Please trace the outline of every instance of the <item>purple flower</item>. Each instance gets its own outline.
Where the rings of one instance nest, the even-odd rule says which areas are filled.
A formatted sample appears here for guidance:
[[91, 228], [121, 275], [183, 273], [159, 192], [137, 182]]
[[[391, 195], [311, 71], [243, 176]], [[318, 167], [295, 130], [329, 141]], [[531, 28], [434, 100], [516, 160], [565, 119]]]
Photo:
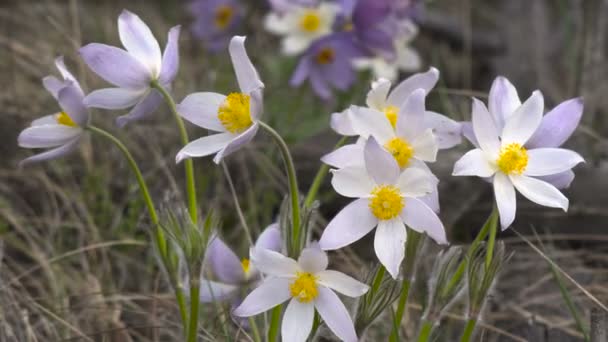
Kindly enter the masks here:
[[393, 36], [396, 29], [396, 23], [390, 19], [392, 0], [359, 0], [354, 7], [352, 14], [352, 21], [353, 31], [357, 38], [363, 46], [373, 52], [392, 57], [395, 53], [393, 41]]
[[243, 6], [236, 0], [195, 0], [189, 4], [188, 8], [190, 13], [194, 16], [195, 20], [191, 27], [194, 35], [205, 43], [208, 50], [213, 52], [217, 52], [226, 48], [235, 30], [244, 15]]
[[336, 33], [320, 39], [311, 45], [301, 59], [290, 81], [291, 86], [298, 86], [308, 79], [315, 93], [320, 97], [326, 100], [330, 98], [332, 94], [331, 87], [344, 91], [355, 81], [355, 72], [352, 65], [352, 59], [363, 55], [363, 51], [355, 41], [350, 33]]
[[117, 87], [97, 90], [89, 94], [85, 99], [85, 104], [89, 107], [109, 109], [119, 109], [132, 108], [128, 114], [117, 119], [117, 124], [122, 127], [128, 122], [141, 119], [156, 109], [162, 101], [162, 95], [150, 86], [152, 82], [158, 82], [163, 88], [169, 88], [177, 73], [179, 65], [178, 42], [180, 27], [175, 25], [168, 33], [168, 41], [163, 54], [157, 41], [147, 25], [136, 15], [124, 9], [118, 19], [118, 26], [120, 39], [126, 50], [104, 44], [92, 43], [81, 48], [80, 53], [86, 64], [99, 76]]
[[53, 76], [48, 76], [43, 79], [43, 85], [59, 103], [62, 111], [57, 113], [45, 116], [32, 122], [30, 127], [21, 132], [18, 138], [18, 145], [25, 148], [52, 148], [47, 151], [28, 158], [20, 162], [20, 166], [61, 157], [75, 149], [84, 133], [84, 127], [88, 124], [89, 114], [83, 103], [84, 95], [78, 82], [66, 68], [62, 57], [58, 57], [55, 62], [63, 78], [63, 81]]

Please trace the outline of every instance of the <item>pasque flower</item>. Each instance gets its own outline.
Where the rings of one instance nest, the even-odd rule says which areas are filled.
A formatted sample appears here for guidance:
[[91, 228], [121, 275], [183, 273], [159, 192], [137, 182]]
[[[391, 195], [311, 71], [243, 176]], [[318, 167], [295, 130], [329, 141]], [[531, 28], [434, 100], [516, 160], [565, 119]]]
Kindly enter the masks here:
[[62, 80], [52, 76], [48, 76], [43, 79], [44, 86], [58, 102], [61, 109], [58, 113], [47, 115], [32, 122], [30, 127], [21, 132], [18, 138], [18, 145], [25, 148], [49, 148], [50, 150], [27, 158], [20, 162], [21, 166], [36, 162], [57, 158], [69, 153], [75, 149], [84, 133], [84, 129], [89, 120], [89, 114], [83, 103], [84, 95], [79, 83], [66, 68], [62, 57], [57, 57], [55, 63], [62, 76]]
[[374, 137], [370, 136], [365, 144], [364, 151], [365, 167], [351, 166], [333, 171], [332, 187], [341, 195], [357, 199], [349, 204], [332, 219], [324, 231], [319, 242], [320, 247], [325, 250], [332, 250], [340, 248], [360, 239], [374, 228], [378, 227], [375, 236], [374, 246], [377, 257], [393, 277], [397, 279], [400, 264], [404, 257], [406, 234], [406, 225], [418, 232], [425, 232], [438, 243], [445, 244], [447, 240], [443, 225], [433, 210], [419, 198], [433, 191], [435, 185], [428, 172], [418, 168], [407, 168], [402, 171], [393, 155], [380, 146]]
[[[560, 147], [572, 135], [579, 123], [583, 112], [583, 103], [582, 98], [574, 98], [563, 102], [544, 115], [538, 128], [533, 135], [524, 146], [529, 149], [534, 148], [545, 148]], [[489, 95], [488, 108], [490, 113], [499, 132], [501, 132], [507, 119], [521, 104], [517, 91], [513, 85], [505, 77], [499, 76], [493, 82]], [[574, 173], [571, 169], [563, 172], [552, 175], [537, 177], [540, 179], [545, 180], [559, 189], [567, 188], [574, 179]], [[465, 137], [478, 148], [479, 146], [473, 130], [473, 125], [469, 122], [464, 122], [462, 128], [462, 132]]]
[[273, 251], [255, 248], [251, 250], [251, 261], [259, 270], [267, 276], [258, 288], [257, 286], [233, 312], [234, 315], [244, 317], [252, 316], [269, 310], [285, 301], [289, 301], [282, 320], [281, 334], [283, 342], [305, 342], [312, 329], [315, 309], [332, 332], [342, 340], [350, 342], [354, 342], [358, 340], [351, 318], [346, 308], [334, 291], [350, 297], [358, 297], [368, 292], [368, 286], [342, 273], [327, 269], [328, 263], [327, 255], [315, 246], [304, 249], [297, 261]]
[[228, 46], [229, 41], [242, 18], [244, 13], [243, 8], [243, 4], [236, 0], [193, 0], [188, 7], [189, 11], [195, 19], [191, 27], [194, 35], [205, 43], [208, 50], [215, 52], [222, 50]]
[[512, 93], [514, 89], [500, 89], [499, 96], [494, 96], [490, 102], [493, 113], [505, 113], [507, 115], [493, 116], [481, 101], [473, 99], [472, 121], [473, 133], [480, 147], [466, 153], [455, 165], [453, 174], [459, 176], [477, 176], [486, 178], [491, 177], [502, 229], [508, 228], [515, 219], [516, 209], [516, 194], [515, 189], [528, 199], [544, 206], [560, 208], [566, 211], [568, 207], [568, 200], [556, 187], [536, 177], [555, 175], [570, 170], [584, 159], [578, 154], [569, 150], [551, 147], [533, 148], [526, 144], [532, 141], [550, 142], [551, 137], [534, 137], [541, 124], [543, 114], [544, 100], [540, 92], [536, 91], [521, 105], [513, 101], [514, 97], [506, 95], [505, 91]]
[[363, 55], [364, 52], [356, 42], [352, 33], [335, 33], [324, 37], [314, 42], [302, 57], [299, 62], [290, 81], [291, 86], [300, 86], [304, 81], [309, 80], [315, 94], [326, 100], [330, 99], [332, 95], [332, 87], [336, 88], [343, 91], [349, 88], [355, 80], [356, 73], [352, 65], [352, 60]]
[[179, 151], [176, 157], [178, 163], [185, 158], [200, 157], [206, 156], [217, 152], [213, 162], [219, 163], [226, 156], [235, 151], [253, 139], [259, 127], [258, 121], [263, 109], [263, 103], [262, 98], [264, 85], [260, 79], [256, 70], [249, 58], [245, 49], [245, 37], [236, 36], [231, 39], [229, 47], [229, 52], [238, 82], [241, 91], [226, 95], [210, 92], [201, 92], [188, 95], [177, 107], [178, 111], [183, 118], [196, 125], [219, 133], [200, 138], [191, 142]]
[[169, 88], [177, 73], [179, 65], [178, 42], [180, 27], [176, 26], [169, 31], [167, 44], [162, 55], [159, 45], [148, 26], [136, 15], [124, 9], [118, 19], [118, 27], [120, 39], [126, 50], [104, 44], [92, 43], [82, 47], [79, 51], [84, 61], [97, 75], [117, 87], [97, 90], [87, 95], [84, 103], [89, 107], [109, 109], [119, 109], [132, 108], [128, 114], [117, 119], [117, 125], [122, 126], [131, 121], [141, 119], [156, 109], [162, 101], [162, 95], [156, 90], [151, 88], [151, 82], [158, 82], [163, 88]]
[[[220, 237], [216, 236], [212, 238], [207, 251], [205, 262], [211, 272], [217, 279], [217, 281], [206, 279], [201, 280], [201, 301], [206, 302], [217, 300], [222, 300], [237, 295], [236, 291], [244, 286], [247, 286], [260, 280], [259, 270], [255, 266], [248, 258], [239, 259], [237, 255], [228, 247]], [[271, 251], [280, 252], [282, 244], [278, 224], [275, 223], [267, 227], [260, 235], [255, 243], [255, 248], [273, 250]]]
[[285, 55], [296, 55], [306, 50], [311, 44], [315, 40], [332, 32], [332, 27], [339, 9], [336, 4], [329, 2], [322, 2], [317, 5], [300, 5], [292, 2], [289, 6], [284, 7], [282, 12], [277, 12], [273, 11], [266, 16], [265, 21], [265, 28], [272, 33], [283, 36], [282, 43], [282, 50]]

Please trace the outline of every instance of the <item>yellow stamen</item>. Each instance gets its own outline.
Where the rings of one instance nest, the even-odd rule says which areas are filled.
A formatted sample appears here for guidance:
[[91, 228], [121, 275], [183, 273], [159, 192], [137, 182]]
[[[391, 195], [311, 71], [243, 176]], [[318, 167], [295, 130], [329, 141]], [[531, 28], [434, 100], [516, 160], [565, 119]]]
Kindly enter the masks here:
[[219, 107], [218, 114], [218, 118], [227, 131], [234, 133], [239, 133], [251, 126], [252, 122], [250, 111], [250, 96], [242, 93], [230, 93]]
[[391, 124], [393, 128], [396, 128], [397, 121], [399, 109], [398, 107], [391, 105], [388, 106], [384, 108], [384, 113], [387, 118]]
[[506, 174], [522, 174], [525, 170], [527, 166], [528, 162], [528, 155], [527, 151], [521, 144], [515, 143], [511, 143], [501, 148], [498, 159], [496, 163], [499, 169]]
[[376, 217], [381, 220], [389, 220], [398, 216], [401, 212], [405, 204], [399, 189], [391, 185], [381, 185], [375, 187], [372, 191], [372, 196], [369, 202], [369, 208]]
[[310, 33], [314, 33], [320, 28], [321, 24], [321, 18], [319, 14], [316, 10], [307, 10], [302, 16], [300, 20], [300, 27], [302, 31]]
[[320, 50], [316, 57], [316, 62], [323, 65], [325, 64], [329, 64], [333, 62], [335, 57], [335, 53], [333, 49], [328, 47], [327, 47]]
[[414, 149], [406, 140], [396, 137], [387, 142], [384, 146], [393, 156], [397, 162], [400, 168], [404, 168], [408, 166], [414, 154]]
[[250, 271], [250, 260], [246, 258], [244, 258], [241, 262], [241, 264], [243, 271], [247, 276]]
[[68, 114], [64, 112], [61, 112], [55, 116], [55, 118], [58, 124], [60, 124], [72, 127], [77, 127], [77, 125]]
[[215, 26], [219, 28], [219, 29], [223, 29], [227, 27], [230, 23], [234, 15], [234, 11], [232, 7], [228, 5], [221, 5], [216, 8], [214, 20]]
[[296, 298], [299, 302], [306, 303], [310, 302], [318, 296], [318, 292], [316, 284], [317, 277], [310, 273], [302, 272], [297, 272], [295, 281], [289, 286], [292, 297]]

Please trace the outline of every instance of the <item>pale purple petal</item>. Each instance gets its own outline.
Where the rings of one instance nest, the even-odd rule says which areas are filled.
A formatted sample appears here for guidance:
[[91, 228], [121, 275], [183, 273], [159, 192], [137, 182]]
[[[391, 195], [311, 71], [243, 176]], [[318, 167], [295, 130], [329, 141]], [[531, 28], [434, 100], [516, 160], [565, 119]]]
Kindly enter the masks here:
[[339, 169], [351, 166], [364, 167], [363, 148], [362, 144], [350, 144], [341, 147], [328, 154], [324, 155], [321, 159], [322, 162], [326, 164]]
[[515, 88], [505, 77], [499, 76], [494, 81], [491, 87], [489, 95], [488, 104], [489, 110], [495, 121], [498, 130], [502, 131], [506, 121], [519, 107], [521, 103]]
[[263, 89], [261, 88], [256, 90], [255, 90], [249, 94], [250, 96], [250, 114], [251, 118], [254, 122], [259, 120], [263, 112]]
[[266, 274], [271, 276], [282, 277], [293, 277], [301, 269], [298, 263], [294, 260], [285, 256], [278, 252], [266, 249], [254, 247], [250, 249], [250, 259], [257, 269]]
[[404, 170], [399, 176], [396, 185], [401, 192], [401, 196], [414, 197], [420, 197], [430, 193], [434, 188], [434, 181], [428, 172], [418, 168], [412, 167]]
[[201, 157], [206, 156], [217, 152], [225, 147], [234, 137], [234, 135], [227, 133], [219, 133], [200, 138], [192, 141], [181, 149], [176, 156], [176, 163], [181, 162], [184, 158]]
[[[57, 68], [62, 76], [64, 80], [68, 80], [73, 82], [77, 84], [78, 82], [71, 72], [69, 72], [69, 71], [65, 65], [64, 58], [63, 56], [58, 56], [55, 60], [55, 64]], [[79, 85], [78, 88], [80, 88]]]
[[423, 89], [428, 94], [436, 84], [439, 77], [439, 71], [432, 67], [427, 72], [414, 74], [396, 86], [390, 94], [388, 98], [388, 104], [400, 107], [409, 95], [417, 89]]
[[366, 105], [370, 108], [375, 109], [381, 111], [385, 109], [387, 102], [387, 98], [391, 85], [391, 81], [387, 79], [381, 78], [376, 81], [372, 83], [371, 90], [367, 94], [366, 101]]
[[299, 86], [310, 76], [311, 70], [311, 63], [310, 59], [302, 58], [298, 64], [289, 82], [290, 86]]
[[224, 300], [229, 298], [237, 294], [238, 287], [233, 285], [216, 282], [204, 279], [201, 279], [200, 286], [200, 302], [206, 303]]
[[170, 29], [168, 36], [168, 40], [162, 58], [162, 64], [160, 72], [159, 79], [160, 83], [164, 85], [168, 84], [172, 82], [176, 76], [179, 69], [179, 38], [180, 34], [181, 26], [178, 25]]
[[66, 82], [60, 80], [54, 76], [45, 76], [42, 81], [45, 88], [54, 98], [57, 98], [57, 93], [58, 95], [59, 90], [65, 86]]
[[213, 160], [217, 165], [221, 162], [223, 158], [231, 154], [239, 149], [251, 141], [255, 136], [259, 128], [259, 124], [256, 122], [242, 133], [237, 136], [233, 139], [221, 150], [217, 154]]
[[544, 99], [542, 93], [539, 91], [534, 91], [530, 97], [506, 120], [502, 135], [502, 144], [517, 143], [524, 145], [535, 132], [539, 126], [542, 119], [544, 104]]
[[559, 189], [564, 189], [568, 188], [576, 176], [572, 170], [567, 171], [552, 175], [537, 177], [535, 177], [539, 179], [549, 183]]
[[289, 280], [284, 278], [270, 278], [265, 280], [262, 284], [252, 291], [244, 300], [233, 312], [234, 316], [245, 317], [253, 316], [269, 310], [278, 305], [288, 300], [291, 296], [289, 289]]
[[208, 247], [206, 259], [210, 264], [215, 275], [223, 282], [229, 284], [237, 284], [241, 282], [245, 279], [244, 271], [240, 260], [234, 252], [224, 243], [222, 239], [216, 236], [212, 240]]
[[462, 131], [462, 135], [473, 145], [477, 148], [479, 148], [480, 147], [474, 132], [472, 122], [461, 122]]
[[320, 247], [324, 250], [333, 250], [341, 248], [354, 242], [360, 239], [371, 231], [378, 223], [378, 219], [370, 212], [368, 199], [359, 199], [352, 202], [339, 212], [329, 223], [325, 229], [319, 241]]
[[86, 96], [83, 103], [88, 107], [107, 109], [111, 110], [129, 108], [138, 103], [147, 91], [144, 89], [136, 89], [114, 88], [106, 88], [93, 91]]
[[462, 142], [462, 124], [451, 119], [446, 116], [430, 111], [426, 111], [424, 118], [424, 127], [433, 129], [438, 145], [438, 149], [447, 149], [456, 146]]
[[121, 49], [103, 44], [92, 43], [82, 47], [79, 51], [81, 56], [86, 64], [99, 76], [110, 83], [123, 88], [140, 89], [148, 87], [152, 76], [148, 70], [136, 59], [127, 52]]
[[425, 116], [425, 98], [426, 94], [423, 89], [416, 89], [406, 99], [400, 107], [396, 127], [397, 135], [411, 141], [425, 128], [424, 122]]
[[154, 112], [160, 105], [163, 101], [162, 95], [155, 89], [150, 89], [147, 95], [140, 100], [131, 110], [128, 114], [123, 116], [119, 116], [116, 120], [116, 122], [119, 127], [123, 127], [125, 125], [130, 122], [139, 120]]
[[437, 244], [448, 244], [445, 228], [437, 215], [432, 209], [419, 199], [408, 197], [405, 201], [405, 205], [401, 215], [404, 223], [412, 229], [421, 233], [425, 233], [434, 240]]
[[226, 96], [221, 94], [209, 92], [201, 92], [188, 95], [181, 103], [177, 105], [177, 112], [186, 120], [200, 127], [219, 132], [225, 132], [226, 130], [218, 118], [218, 112], [219, 108], [226, 98]]
[[351, 166], [336, 170], [331, 171], [333, 177], [331, 181], [332, 186], [336, 192], [343, 196], [347, 197], [356, 198], [369, 197], [375, 185], [373, 181], [370, 178], [365, 168], [358, 166]]
[[120, 40], [127, 51], [137, 59], [140, 63], [148, 68], [154, 77], [158, 76], [161, 68], [161, 49], [156, 39], [149, 28], [138, 16], [127, 10], [123, 10], [118, 19], [118, 28]]
[[281, 232], [280, 232], [278, 223], [273, 223], [266, 228], [260, 235], [255, 243], [255, 247], [258, 248], [268, 249], [273, 251], [280, 252], [282, 248]]
[[364, 155], [366, 170], [376, 184], [395, 184], [400, 174], [400, 169], [394, 157], [387, 151], [379, 145], [376, 139], [372, 136], [369, 137], [364, 148]]
[[364, 138], [368, 138], [371, 134], [382, 144], [395, 137], [395, 132], [388, 118], [381, 112], [371, 109], [363, 107], [352, 106], [350, 116], [352, 125], [355, 131]]
[[314, 305], [311, 303], [301, 303], [295, 298], [290, 300], [284, 313], [281, 325], [281, 331], [282, 341], [287, 342], [305, 342], [312, 329], [314, 318]]
[[333, 270], [325, 270], [316, 274], [318, 278], [317, 282], [321, 285], [327, 287], [347, 296], [352, 297], [358, 297], [363, 295], [369, 290], [369, 286], [343, 273]]
[[357, 134], [352, 126], [349, 114], [350, 109], [346, 109], [342, 112], [338, 113], [332, 113], [330, 120], [330, 126], [333, 130], [339, 134], [346, 136], [353, 136], [357, 135]]
[[398, 217], [391, 220], [380, 220], [375, 233], [374, 248], [377, 256], [380, 262], [391, 275], [395, 279], [397, 279], [401, 263], [404, 257], [405, 252], [406, 228], [401, 218]]
[[21, 167], [32, 164], [32, 163], [45, 161], [61, 157], [70, 153], [77, 147], [80, 140], [80, 135], [71, 141], [69, 141], [63, 145], [55, 148], [35, 155], [27, 158], [23, 160], [19, 163], [19, 167]]
[[88, 123], [89, 118], [89, 114], [87, 109], [83, 103], [83, 96], [81, 90], [73, 84], [71, 84], [64, 87], [58, 92], [57, 99], [61, 107], [66, 114], [78, 125], [82, 127]]
[[431, 128], [419, 133], [411, 142], [411, 146], [414, 151], [414, 157], [419, 160], [427, 162], [435, 162], [437, 155], [439, 147], [438, 146], [437, 140]]
[[568, 199], [556, 188], [551, 184], [535, 178], [521, 175], [509, 175], [510, 179], [517, 190], [525, 197], [531, 201], [541, 205], [549, 207], [560, 208], [567, 212], [569, 204]]
[[243, 36], [236, 36], [231, 39], [229, 47], [229, 51], [240, 89], [244, 93], [250, 93], [257, 89], [265, 87], [263, 83], [260, 79], [258, 74], [247, 54], [244, 43], [246, 38]]
[[575, 98], [563, 102], [545, 115], [542, 119], [540, 125], [534, 134], [526, 144], [527, 148], [552, 147], [559, 147], [572, 135], [579, 123], [583, 112], [583, 103], [582, 98]]
[[531, 176], [543, 176], [557, 174], [571, 169], [578, 164], [585, 161], [578, 153], [570, 150], [558, 148], [539, 148], [526, 151], [528, 154], [528, 163], [524, 171], [524, 175]]
[[319, 248], [311, 247], [303, 249], [298, 259], [298, 263], [303, 271], [314, 274], [323, 271], [327, 268], [328, 264], [328, 259], [327, 255], [324, 251]]
[[499, 133], [492, 117], [483, 103], [477, 99], [473, 98], [472, 111], [472, 123], [475, 136], [482, 150], [493, 156], [498, 154], [500, 146], [499, 137]]
[[59, 124], [53, 125], [44, 125], [29, 127], [21, 132], [18, 137], [18, 143], [20, 147], [27, 148], [49, 148], [63, 145], [68, 143], [82, 134], [82, 128], [68, 126]]
[[496, 172], [496, 168], [481, 149], [475, 149], [468, 152], [455, 163], [452, 175], [457, 176], [467, 176], [490, 177]]
[[316, 95], [325, 100], [329, 100], [332, 96], [332, 92], [330, 87], [323, 74], [317, 69], [314, 69], [310, 71], [309, 80], [314, 91]]
[[50, 125], [54, 125], [58, 124], [57, 119], [57, 115], [58, 117], [59, 113], [54, 113], [56, 114], [52, 114], [44, 116], [33, 121], [32, 120], [31, 126]]
[[434, 189], [431, 193], [424, 196], [420, 197], [417, 198], [425, 204], [430, 208], [436, 213], [439, 213], [440, 211], [439, 193], [436, 184], [434, 188]]
[[335, 293], [331, 290], [322, 286], [318, 286], [318, 297], [315, 299], [314, 304], [320, 316], [329, 328], [337, 337], [346, 342], [357, 342], [358, 340], [352, 320], [346, 308]]
[[493, 183], [494, 192], [496, 203], [498, 210], [502, 229], [505, 230], [511, 225], [515, 218], [516, 212], [516, 194], [512, 183], [508, 176], [499, 172], [494, 176]]

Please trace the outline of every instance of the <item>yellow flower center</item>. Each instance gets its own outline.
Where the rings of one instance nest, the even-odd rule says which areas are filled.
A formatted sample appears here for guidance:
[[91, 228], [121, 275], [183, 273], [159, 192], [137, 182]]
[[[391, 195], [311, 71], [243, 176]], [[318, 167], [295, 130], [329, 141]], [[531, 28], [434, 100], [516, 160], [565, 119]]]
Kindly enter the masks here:
[[64, 112], [61, 112], [55, 116], [55, 118], [58, 124], [60, 124], [72, 127], [77, 127], [77, 125], [68, 114]]
[[240, 133], [249, 127], [252, 123], [250, 112], [250, 96], [242, 93], [230, 93], [219, 107], [218, 114], [218, 119], [226, 129], [228, 131], [232, 133]]
[[300, 20], [300, 27], [303, 32], [313, 33], [317, 31], [321, 25], [321, 20], [320, 16], [318, 12], [314, 10], [307, 10], [302, 16]]
[[511, 143], [501, 148], [497, 162], [496, 162], [499, 169], [506, 174], [522, 174], [525, 170], [527, 166], [528, 162], [528, 154], [526, 149], [521, 145], [517, 143]]
[[401, 212], [405, 204], [399, 189], [391, 185], [381, 185], [375, 187], [372, 191], [372, 196], [369, 203], [369, 207], [374, 216], [381, 220], [389, 220], [398, 216]]
[[241, 264], [243, 271], [247, 276], [250, 271], [250, 260], [246, 258], [244, 258], [241, 262]]
[[397, 123], [397, 120], [399, 109], [398, 107], [392, 105], [388, 105], [384, 110], [384, 113], [387, 118], [391, 124], [393, 128], [395, 128]]
[[214, 21], [216, 27], [220, 29], [223, 29], [227, 27], [230, 23], [234, 15], [234, 11], [232, 7], [227, 5], [222, 5], [217, 7], [215, 14]]
[[316, 57], [316, 62], [323, 65], [325, 64], [329, 64], [333, 62], [335, 57], [335, 53], [333, 49], [328, 47], [320, 50]]
[[405, 168], [410, 162], [414, 154], [414, 149], [406, 140], [396, 137], [387, 142], [384, 146], [393, 156], [397, 162], [400, 168]]
[[310, 273], [302, 272], [297, 272], [295, 281], [289, 285], [290, 290], [292, 297], [296, 298], [299, 302], [306, 303], [310, 302], [318, 296], [318, 292], [316, 284], [317, 277]]

